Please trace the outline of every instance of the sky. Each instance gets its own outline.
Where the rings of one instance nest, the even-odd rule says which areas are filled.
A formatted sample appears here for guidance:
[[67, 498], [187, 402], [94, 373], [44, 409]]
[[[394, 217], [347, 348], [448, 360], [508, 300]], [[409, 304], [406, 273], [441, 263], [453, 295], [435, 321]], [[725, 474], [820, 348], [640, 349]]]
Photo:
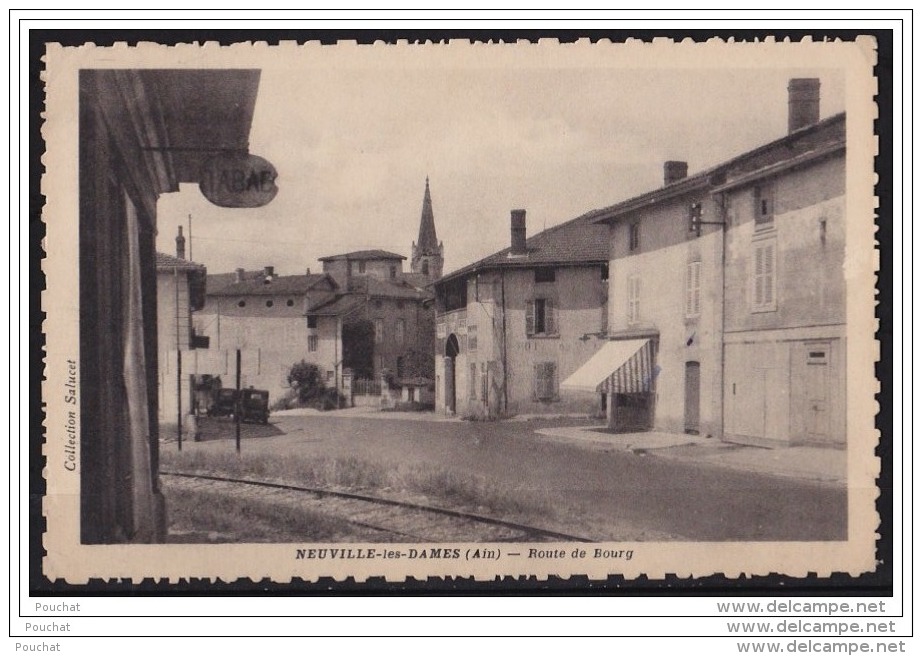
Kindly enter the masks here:
[[845, 76], [840, 69], [741, 60], [710, 67], [638, 64], [545, 57], [522, 62], [480, 51], [474, 59], [454, 58], [429, 64], [425, 56], [408, 62], [379, 47], [372, 66], [351, 60], [340, 64], [332, 51], [306, 65], [284, 58], [263, 66], [250, 140], [250, 152], [270, 160], [279, 172], [277, 197], [262, 209], [231, 209], [212, 206], [193, 184], [161, 197], [158, 208], [158, 251], [175, 253], [176, 226], [192, 223], [191, 257], [214, 273], [272, 265], [281, 276], [321, 270], [318, 257], [377, 247], [408, 257], [418, 233], [425, 181], [429, 177], [437, 233], [445, 248], [445, 274], [508, 246], [510, 209], [525, 208], [528, 236], [594, 209], [610, 205], [661, 186], [664, 160], [687, 160], [691, 174], [784, 135], [787, 130], [787, 81], [794, 77], [818, 77], [821, 82], [821, 119], [845, 110]]

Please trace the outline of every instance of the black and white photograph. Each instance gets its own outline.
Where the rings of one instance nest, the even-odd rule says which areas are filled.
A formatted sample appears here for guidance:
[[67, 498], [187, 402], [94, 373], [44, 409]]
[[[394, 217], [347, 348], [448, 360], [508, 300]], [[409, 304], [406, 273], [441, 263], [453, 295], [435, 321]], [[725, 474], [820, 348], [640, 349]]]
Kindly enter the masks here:
[[47, 537], [46, 572], [77, 584], [91, 577], [284, 577], [534, 576], [791, 575], [873, 571], [876, 526], [874, 250], [874, 41], [832, 43], [590, 42], [160, 45], [102, 48], [49, 46], [47, 57], [47, 264]]

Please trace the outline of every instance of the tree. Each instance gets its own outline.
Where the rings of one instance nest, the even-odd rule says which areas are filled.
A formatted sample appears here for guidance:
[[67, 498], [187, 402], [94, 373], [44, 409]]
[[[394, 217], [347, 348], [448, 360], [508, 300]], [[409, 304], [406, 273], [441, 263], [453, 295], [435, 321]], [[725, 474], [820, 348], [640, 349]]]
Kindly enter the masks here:
[[287, 377], [288, 385], [297, 391], [300, 402], [306, 402], [324, 395], [326, 388], [322, 372], [317, 365], [303, 361], [292, 365]]

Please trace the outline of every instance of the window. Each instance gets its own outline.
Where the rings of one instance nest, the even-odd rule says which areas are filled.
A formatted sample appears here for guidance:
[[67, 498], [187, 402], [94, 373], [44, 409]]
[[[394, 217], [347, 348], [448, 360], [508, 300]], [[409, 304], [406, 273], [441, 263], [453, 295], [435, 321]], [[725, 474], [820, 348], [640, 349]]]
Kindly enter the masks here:
[[389, 269], [390, 278], [395, 280], [397, 272], [397, 268], [395, 265], [391, 265]]
[[384, 323], [383, 319], [379, 318], [374, 320], [375, 336], [375, 343], [379, 344], [383, 343], [384, 339]]
[[405, 319], [401, 318], [396, 321], [395, 341], [399, 345], [404, 345], [406, 323]]
[[753, 267], [753, 312], [775, 311], [776, 307], [776, 278], [775, 271], [776, 267], [775, 240], [754, 244]]
[[462, 278], [447, 282], [437, 289], [437, 294], [440, 298], [443, 311], [448, 312], [467, 307], [467, 290], [468, 284], [467, 280]]
[[357, 262], [353, 261], [349, 261], [348, 264], [348, 269], [350, 274], [355, 274], [357, 271]]
[[424, 260], [422, 263], [421, 269], [421, 273], [425, 275], [429, 275], [429, 265], [428, 260]]
[[294, 300], [290, 299], [289, 298], [286, 302], [287, 307], [293, 307], [294, 305]]
[[401, 379], [404, 375], [404, 356], [398, 356], [396, 360], [397, 377]]
[[272, 299], [270, 299], [265, 302], [267, 308], [269, 308], [273, 307], [274, 303]]
[[334, 377], [334, 371], [332, 370], [327, 370], [326, 373], [326, 378], [327, 382], [329, 382], [333, 381]]
[[316, 352], [318, 349], [318, 335], [308, 335], [308, 352]]
[[701, 203], [697, 202], [690, 205], [688, 214], [689, 218], [688, 228], [690, 233], [700, 236], [701, 232], [702, 211], [702, 207]]
[[633, 252], [640, 248], [640, 222], [636, 222], [629, 225], [629, 250]]
[[468, 344], [468, 349], [473, 351], [477, 349], [477, 324], [471, 324], [467, 326], [468, 338], [467, 342]]
[[318, 320], [317, 316], [308, 316], [307, 321], [307, 327], [311, 329], [315, 329], [317, 328]]
[[640, 305], [641, 283], [639, 276], [634, 275], [629, 277], [627, 281], [628, 285], [628, 301], [627, 316], [629, 324], [637, 324], [640, 320]]
[[534, 270], [534, 281], [537, 283], [546, 283], [555, 281], [555, 269], [551, 267], [541, 267]]
[[553, 304], [550, 299], [538, 298], [527, 302], [526, 307], [526, 333], [529, 336], [544, 335], [553, 335], [557, 334], [557, 329]]
[[541, 362], [535, 364], [535, 397], [537, 400], [548, 401], [553, 400], [557, 397], [556, 380], [556, 362]]
[[474, 401], [477, 397], [477, 376], [478, 368], [476, 363], [470, 363], [469, 390], [469, 398]]
[[609, 264], [606, 262], [601, 265], [600, 270], [600, 277], [601, 281], [606, 282], [609, 280]]
[[696, 317], [700, 315], [701, 271], [701, 261], [687, 263], [685, 298], [685, 313], [686, 317]]
[[366, 262], [364, 261], [360, 261], [359, 264], [359, 273], [362, 274], [366, 273]]
[[246, 306], [246, 301], [244, 300], [239, 300], [237, 304], [238, 306], [242, 308]]
[[754, 192], [754, 206], [755, 222], [758, 227], [761, 224], [771, 224], [773, 221], [773, 188], [769, 185], [763, 186], [755, 187]]

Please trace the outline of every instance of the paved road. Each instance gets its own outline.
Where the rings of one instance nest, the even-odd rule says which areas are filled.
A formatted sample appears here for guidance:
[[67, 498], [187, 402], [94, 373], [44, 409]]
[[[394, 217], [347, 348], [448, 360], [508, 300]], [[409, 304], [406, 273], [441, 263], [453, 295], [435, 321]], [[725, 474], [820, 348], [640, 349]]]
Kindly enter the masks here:
[[[267, 436], [245, 439], [244, 449], [267, 449], [277, 454], [338, 456], [349, 455], [384, 462], [426, 464], [489, 477], [548, 498], [557, 499], [566, 507], [585, 509], [589, 514], [605, 518], [612, 526], [622, 523], [679, 539], [702, 540], [838, 540], [847, 538], [846, 489], [647, 455], [637, 455], [617, 450], [606, 451], [550, 440], [535, 434], [534, 429], [551, 425], [546, 421], [485, 423], [469, 422], [434, 422], [313, 415], [273, 417], [271, 427], [253, 427]], [[224, 443], [203, 442], [203, 448], [226, 448]]]

